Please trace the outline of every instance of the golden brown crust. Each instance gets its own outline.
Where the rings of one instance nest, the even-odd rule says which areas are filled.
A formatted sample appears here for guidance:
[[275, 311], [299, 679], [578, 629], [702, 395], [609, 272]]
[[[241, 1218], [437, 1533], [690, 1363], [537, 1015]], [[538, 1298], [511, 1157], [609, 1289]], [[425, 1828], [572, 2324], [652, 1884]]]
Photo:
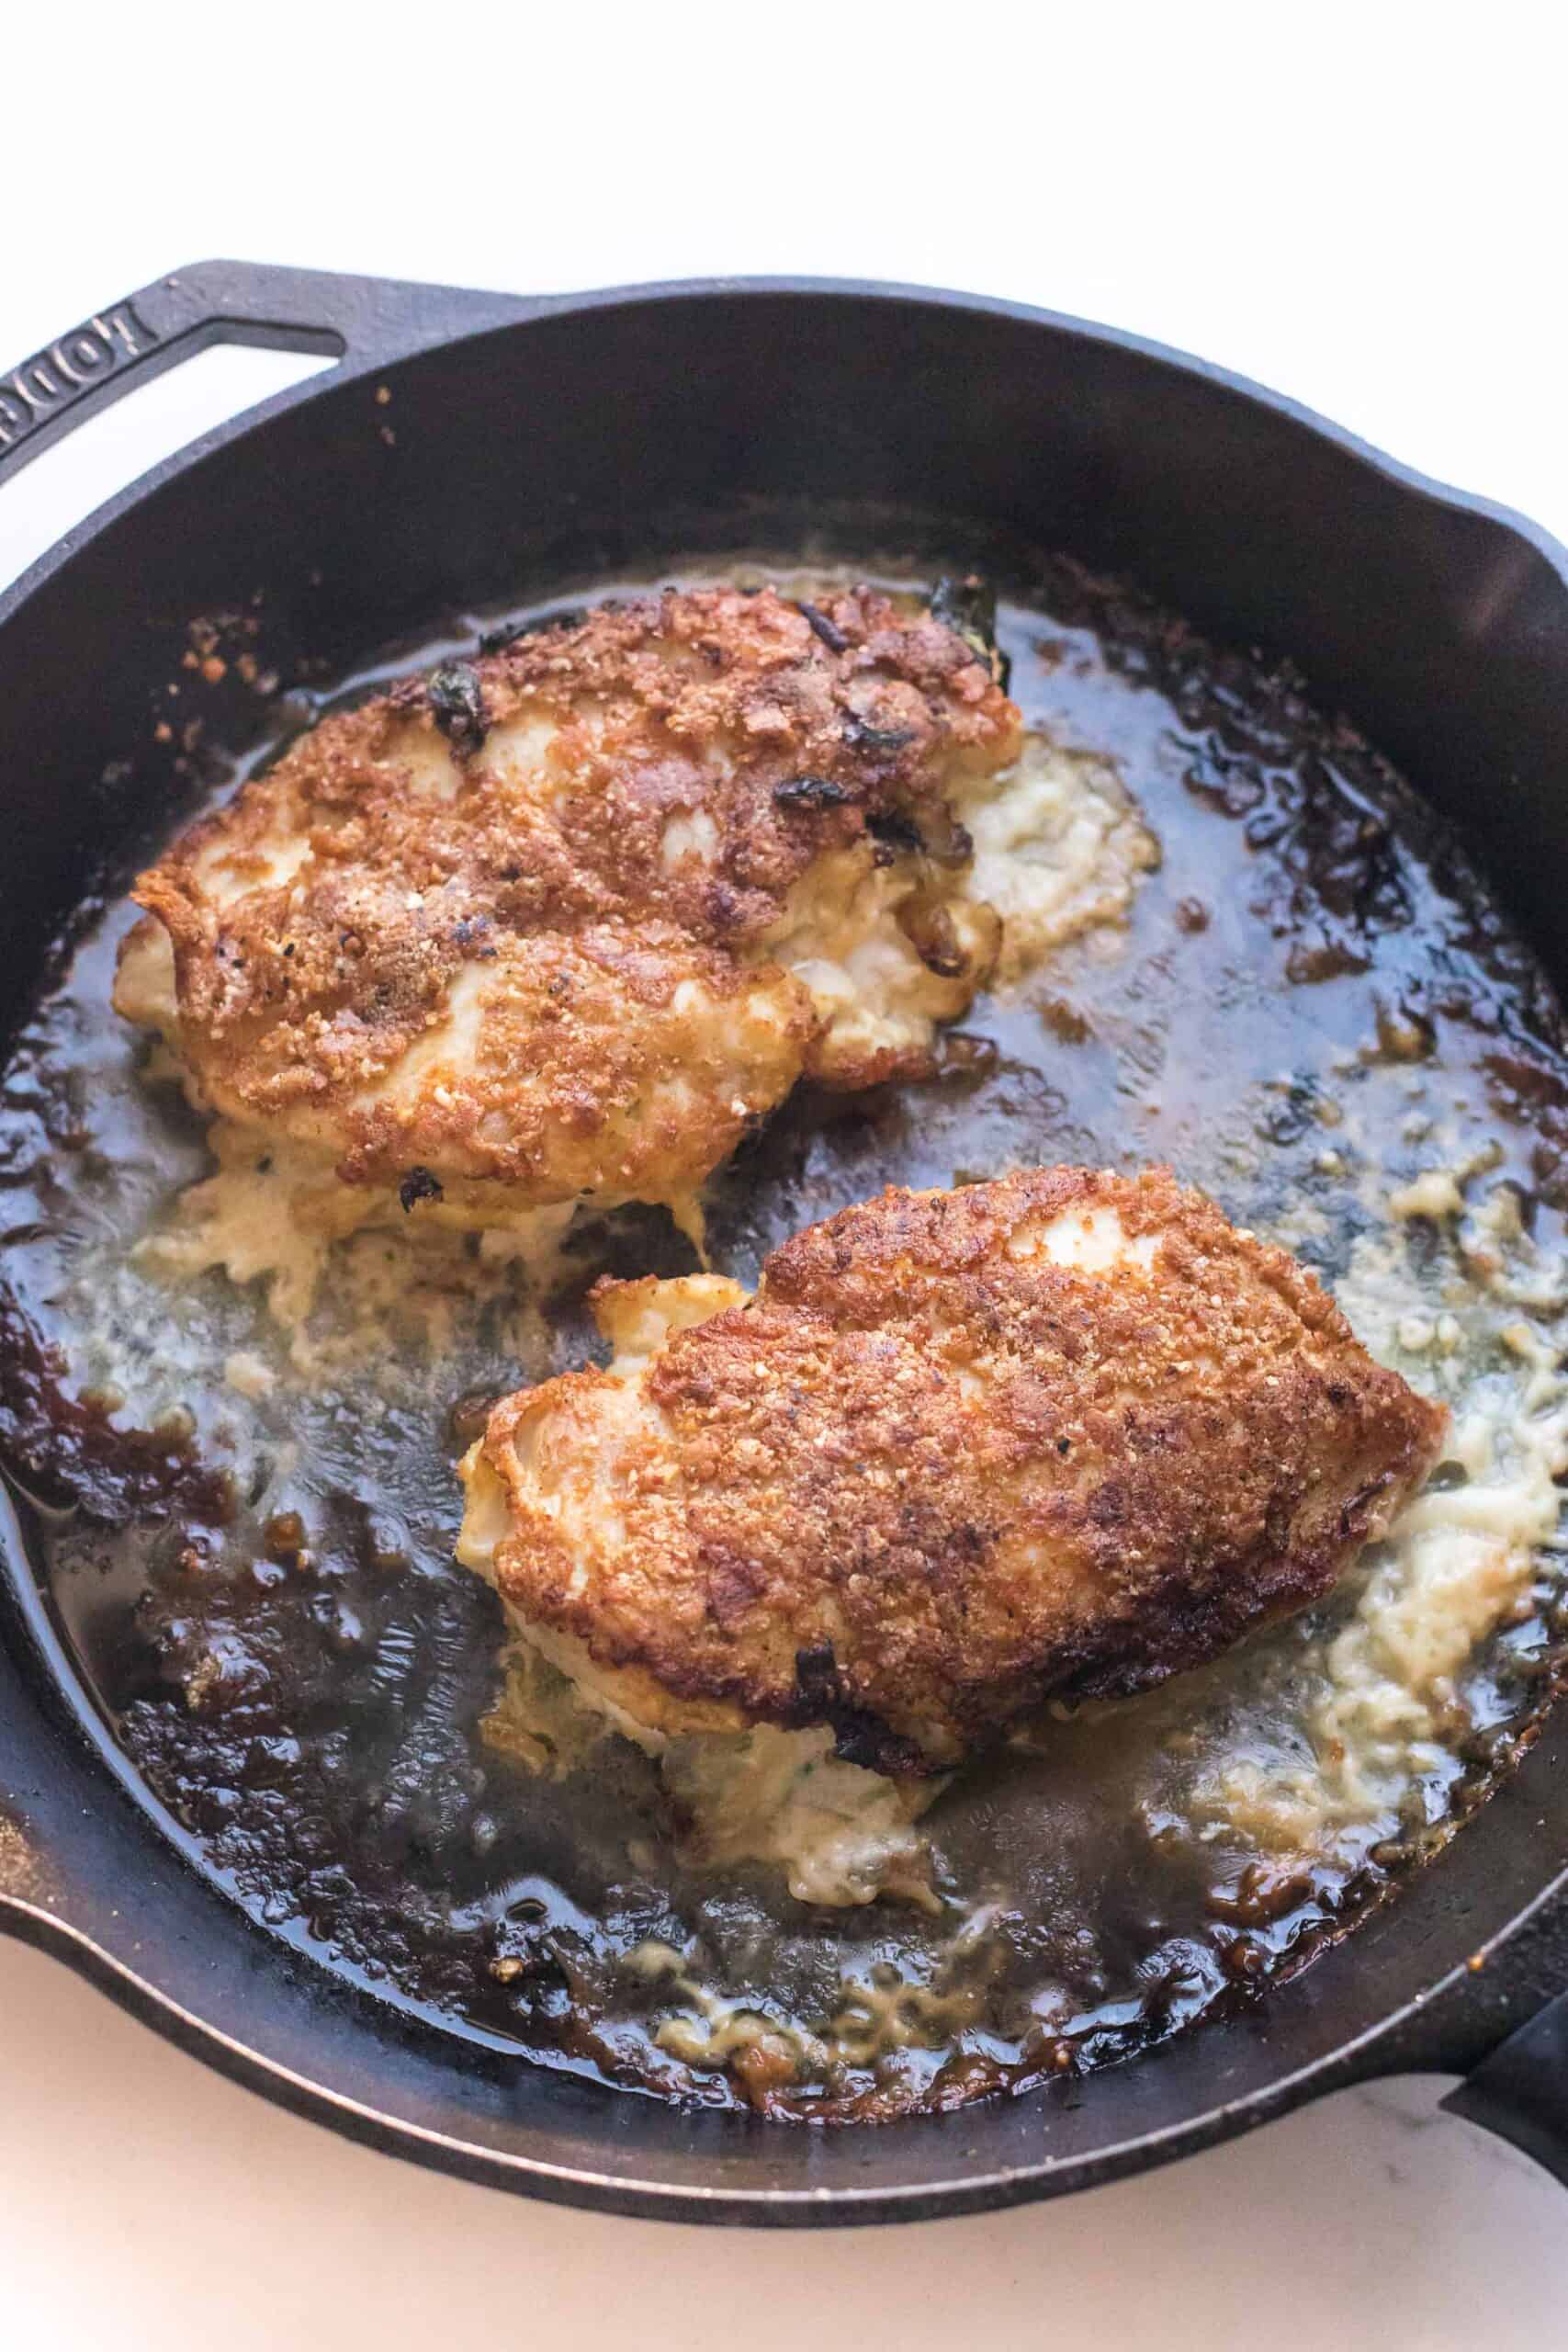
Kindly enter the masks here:
[[[412, 1162], [550, 1201], [603, 1182], [659, 1198], [692, 1189], [730, 1148], [744, 1120], [777, 1102], [811, 1061], [823, 1024], [806, 986], [767, 958], [765, 942], [814, 860], [855, 847], [869, 865], [879, 828], [962, 865], [945, 795], [966, 775], [995, 767], [1017, 751], [1019, 716], [964, 638], [865, 589], [827, 596], [814, 618], [773, 591], [710, 590], [658, 595], [524, 637], [497, 652], [415, 679], [314, 729], [222, 811], [186, 830], [134, 891], [173, 943], [175, 1047], [207, 1102], [233, 1118], [322, 1145], [352, 1182], [396, 1183]], [[683, 1088], [689, 1114], [653, 1140], [632, 1136], [640, 1101]], [[603, 1148], [556, 1165], [540, 1142], [556, 1122], [581, 1141], [600, 1122]], [[716, 1035], [694, 1044], [680, 991], [695, 981]], [[857, 1083], [888, 1074], [886, 1050], [835, 1076]], [[460, 985], [469, 1026], [444, 1038]], [[531, 1102], [514, 1119], [517, 1073], [527, 1072]], [[959, 1003], [985, 975], [972, 958]]]
[[950, 1756], [1051, 1693], [1120, 1696], [1213, 1657], [1257, 1623], [1324, 1593], [1432, 1465], [1447, 1417], [1363, 1351], [1334, 1303], [1287, 1254], [1234, 1228], [1212, 1202], [1157, 1170], [1136, 1177], [1068, 1169], [1030, 1172], [947, 1193], [889, 1192], [800, 1235], [768, 1260], [755, 1301], [677, 1333], [630, 1380], [588, 1370], [503, 1400], [491, 1419], [483, 1453], [508, 1493], [510, 1526], [493, 1558], [497, 1586], [520, 1616], [580, 1639], [600, 1667], [645, 1669], [670, 1691], [786, 1724], [833, 1721], [849, 1752], [894, 1769]]

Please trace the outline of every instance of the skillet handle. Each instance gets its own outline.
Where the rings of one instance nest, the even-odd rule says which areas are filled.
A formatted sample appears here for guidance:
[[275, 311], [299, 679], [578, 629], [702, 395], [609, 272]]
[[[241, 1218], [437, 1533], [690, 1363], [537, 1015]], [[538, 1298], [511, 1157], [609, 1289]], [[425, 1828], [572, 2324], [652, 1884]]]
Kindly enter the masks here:
[[1511, 2034], [1441, 2101], [1443, 2109], [1495, 2133], [1528, 2154], [1568, 2188], [1568, 1993], [1561, 1993], [1531, 2019]]
[[[1568, 2187], [1568, 1875], [1558, 1874], [1520, 1918], [1492, 1939], [1482, 1939], [1468, 1962], [1451, 1969], [1398, 2018], [1372, 2048], [1370, 2074], [1442, 2073], [1463, 2077], [1440, 2103], [1444, 2109], [1510, 2141]], [[1535, 1804], [1508, 1804], [1521, 1791], [1517, 1783], [1493, 1801], [1500, 1838], [1522, 1832], [1523, 1852], [1502, 1856], [1506, 1872], [1538, 1846], [1540, 1819]], [[1558, 1741], [1549, 1733], [1529, 1765], [1555, 1765]], [[1454, 1916], [1450, 1912], [1443, 1928], [1451, 1934]]]
[[1454, 1984], [1450, 2016], [1441, 2026], [1442, 2059], [1462, 2071], [1465, 2078], [1441, 2102], [1445, 2109], [1507, 2139], [1568, 2187], [1568, 1873], [1564, 1873], [1538, 1901], [1521, 1923], [1500, 1942], [1480, 1951]]
[[531, 314], [547, 304], [528, 299], [216, 259], [189, 266], [95, 313], [0, 378], [0, 481], [56, 439], [135, 387], [209, 346], [227, 343], [324, 355], [344, 361], [346, 373], [359, 373], [456, 334]]

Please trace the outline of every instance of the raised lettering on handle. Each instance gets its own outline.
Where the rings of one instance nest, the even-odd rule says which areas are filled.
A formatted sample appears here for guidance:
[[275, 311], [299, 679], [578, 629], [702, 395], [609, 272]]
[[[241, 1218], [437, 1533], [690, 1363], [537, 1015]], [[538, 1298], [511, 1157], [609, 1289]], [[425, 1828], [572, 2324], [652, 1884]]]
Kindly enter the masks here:
[[0, 379], [0, 455], [14, 448], [49, 421], [62, 414], [110, 378], [141, 358], [161, 341], [129, 300], [88, 319]]

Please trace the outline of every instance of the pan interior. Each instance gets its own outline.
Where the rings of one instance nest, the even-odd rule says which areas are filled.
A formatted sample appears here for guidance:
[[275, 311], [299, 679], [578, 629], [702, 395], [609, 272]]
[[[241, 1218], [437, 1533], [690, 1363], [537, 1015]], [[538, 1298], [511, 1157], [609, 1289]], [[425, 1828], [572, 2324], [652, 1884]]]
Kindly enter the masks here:
[[[107, 1723], [216, 1880], [271, 1932], [461, 2035], [647, 2094], [791, 2118], [877, 2119], [1086, 2073], [1130, 2055], [1299, 1967], [1447, 1838], [1530, 1736], [1565, 1633], [1554, 1538], [1568, 1062], [1551, 989], [1419, 797], [1282, 667], [1219, 652], [1133, 594], [1053, 560], [1013, 579], [998, 628], [1025, 718], [1069, 751], [1111, 762], [1162, 845], [1124, 922], [1065, 945], [1032, 980], [979, 1001], [941, 1077], [855, 1098], [799, 1094], [711, 1188], [712, 1262], [744, 1281], [787, 1234], [887, 1182], [950, 1185], [1040, 1161], [1168, 1162], [1319, 1270], [1370, 1346], [1455, 1407], [1456, 1439], [1418, 1530], [1374, 1554], [1327, 1606], [1137, 1702], [1046, 1716], [953, 1785], [927, 1818], [937, 1907], [802, 1905], [766, 1868], [697, 1872], [682, 1864], [647, 1760], [615, 1742], [564, 1782], [536, 1779], [480, 1728], [498, 1698], [501, 1625], [491, 1596], [449, 1563], [458, 1502], [451, 1466], [479, 1400], [592, 1352], [582, 1296], [598, 1274], [687, 1271], [689, 1248], [660, 1216], [630, 1211], [572, 1233], [547, 1278], [455, 1243], [367, 1238], [339, 1253], [303, 1336], [219, 1271], [175, 1282], [134, 1244], [170, 1229], [177, 1195], [209, 1166], [201, 1132], [107, 1009], [122, 902], [83, 929], [17, 1045], [5, 1096], [4, 1434], [49, 1603]], [[288, 695], [271, 743], [209, 775], [220, 792], [324, 704], [472, 640], [495, 616], [449, 620], [389, 663]], [[703, 565], [711, 576], [799, 576], [796, 550]], [[515, 620], [637, 584], [585, 582]]]

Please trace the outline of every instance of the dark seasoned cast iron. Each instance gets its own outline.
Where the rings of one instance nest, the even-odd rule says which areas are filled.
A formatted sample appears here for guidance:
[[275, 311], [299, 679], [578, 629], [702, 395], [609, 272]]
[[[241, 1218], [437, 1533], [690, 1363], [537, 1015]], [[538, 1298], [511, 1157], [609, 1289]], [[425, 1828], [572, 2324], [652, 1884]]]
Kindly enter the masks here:
[[[1568, 882], [1562, 719], [1568, 709], [1568, 554], [1518, 517], [1435, 488], [1275, 397], [1120, 334], [1006, 305], [907, 290], [817, 283], [708, 284], [533, 300], [209, 263], [144, 288], [0, 379], [0, 480], [84, 413], [208, 343], [236, 340], [339, 355], [337, 369], [209, 435], [110, 504], [0, 599], [0, 770], [6, 795], [0, 1030], [28, 998], [60, 916], [90, 888], [103, 857], [172, 804], [175, 754], [151, 743], [150, 697], [176, 671], [192, 614], [261, 608], [273, 660], [308, 655], [338, 673], [447, 608], [515, 595], [520, 583], [734, 540], [739, 517], [922, 512], [964, 532], [1000, 529], [1131, 575], [1216, 639], [1285, 650], [1459, 824], [1562, 984], [1559, 914]], [[1257, 2007], [1091, 2082], [867, 2132], [789, 2130], [731, 2112], [689, 2113], [492, 2054], [357, 1993], [264, 1935], [182, 1861], [86, 1701], [41, 1609], [16, 1526], [0, 1533], [0, 1927], [59, 1953], [159, 2029], [278, 2100], [374, 2144], [500, 2185], [626, 2211], [737, 2223], [930, 2217], [1067, 2190], [1201, 2146], [1345, 2083], [1409, 2067], [1468, 2073], [1451, 2104], [1568, 2173], [1568, 1725], [1555, 1718], [1484, 1815], [1355, 1935]]]

